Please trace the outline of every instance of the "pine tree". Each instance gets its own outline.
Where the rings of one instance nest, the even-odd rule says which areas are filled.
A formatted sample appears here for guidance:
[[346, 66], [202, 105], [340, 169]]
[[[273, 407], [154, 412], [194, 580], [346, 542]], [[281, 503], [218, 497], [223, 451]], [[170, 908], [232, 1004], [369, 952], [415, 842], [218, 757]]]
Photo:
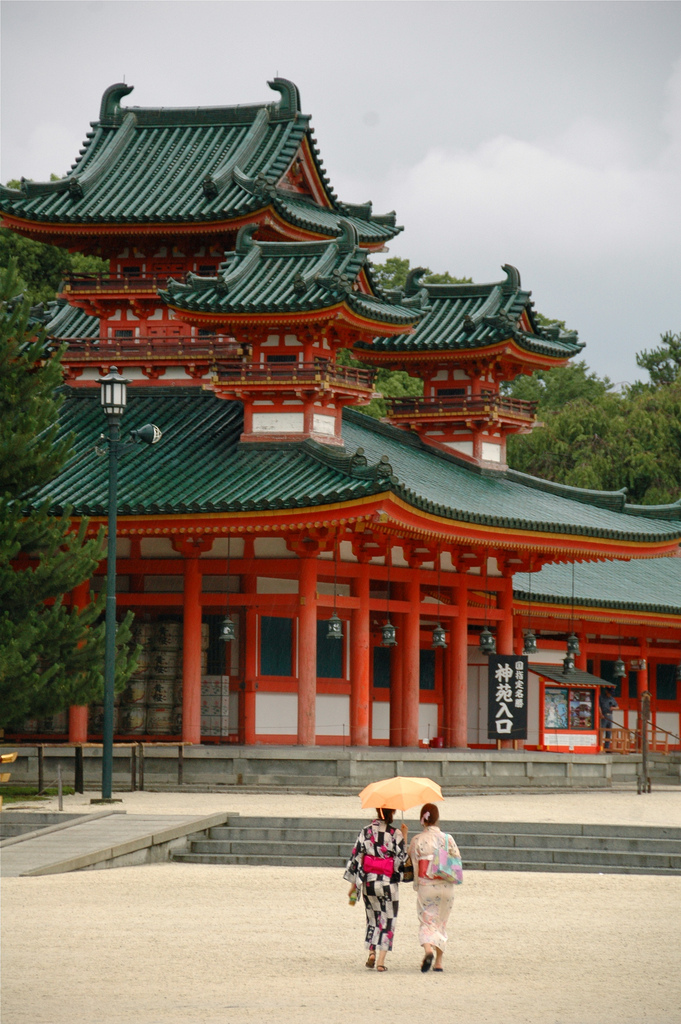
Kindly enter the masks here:
[[[61, 516], [50, 515], [49, 501], [33, 502], [36, 495], [60, 472], [70, 457], [71, 439], [59, 437], [58, 418], [62, 372], [59, 352], [49, 354], [40, 328], [31, 323], [29, 302], [16, 294], [17, 270], [12, 264], [0, 279], [0, 727], [19, 724], [24, 717], [54, 714], [71, 705], [102, 701], [104, 653], [103, 601], [96, 600], [80, 611], [64, 604], [62, 597], [91, 576], [104, 554], [103, 535], [88, 539], [86, 521], [74, 529], [67, 508]], [[128, 651], [131, 615], [117, 629], [117, 687], [124, 685], [137, 657]]]

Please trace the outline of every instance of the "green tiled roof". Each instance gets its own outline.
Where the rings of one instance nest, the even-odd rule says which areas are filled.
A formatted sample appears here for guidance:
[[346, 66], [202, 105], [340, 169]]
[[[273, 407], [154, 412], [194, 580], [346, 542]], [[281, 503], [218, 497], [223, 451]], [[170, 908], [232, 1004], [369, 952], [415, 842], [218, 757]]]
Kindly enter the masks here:
[[[394, 428], [352, 410], [344, 410], [343, 432], [345, 452], [308, 441], [297, 444], [238, 444], [243, 427], [242, 406], [197, 389], [130, 388], [125, 430], [153, 421], [164, 431], [163, 441], [152, 449], [141, 446], [127, 453], [119, 463], [119, 510], [125, 514], [140, 514], [281, 509], [328, 504], [391, 491], [413, 507], [454, 520], [524, 530], [642, 542], [658, 542], [681, 537], [681, 522], [649, 520], [589, 506], [506, 479], [503, 473], [484, 475]], [[78, 514], [103, 515], [107, 499], [107, 462], [90, 452], [104, 424], [97, 389], [71, 389], [62, 411], [63, 430], [76, 433], [76, 457], [46, 490], [56, 509], [71, 504]]]
[[[279, 103], [244, 106], [192, 108], [122, 108], [119, 101], [133, 89], [120, 83], [105, 90], [98, 121], [94, 122], [72, 170], [60, 181], [40, 183], [23, 181], [20, 191], [0, 186], [0, 212], [34, 221], [67, 224], [201, 223], [230, 220], [257, 212], [273, 203], [285, 219], [288, 210], [292, 210], [295, 224], [308, 217], [310, 229], [334, 236], [340, 234], [338, 215], [350, 215], [355, 220], [361, 242], [369, 244], [395, 236], [400, 230], [389, 217], [364, 217], [339, 203], [326, 177], [306, 115], [301, 112], [298, 89], [291, 82], [278, 78], [268, 84], [282, 95]], [[277, 187], [306, 137], [331, 209], [300, 203], [291, 191]]]
[[[489, 284], [420, 284], [420, 277], [426, 272], [420, 268], [410, 273], [404, 292], [406, 296], [412, 296], [419, 291], [425, 292], [430, 310], [413, 334], [404, 337], [378, 338], [371, 344], [360, 344], [357, 348], [368, 348], [380, 352], [442, 352], [478, 349], [493, 345], [512, 337], [520, 347], [529, 352], [566, 360], [577, 354], [584, 346], [574, 332], [566, 333], [555, 327], [541, 328], [534, 318], [531, 292], [522, 289], [518, 270], [505, 264], [506, 279], [501, 282]], [[532, 331], [524, 330], [518, 325], [523, 312], [527, 312]]]
[[79, 308], [70, 305], [64, 300], [48, 303], [45, 320], [45, 329], [48, 336], [55, 339], [69, 339], [90, 340], [99, 338], [100, 324], [99, 318], [89, 315]]
[[[681, 557], [667, 557], [621, 562], [577, 563], [574, 568], [575, 604], [597, 607], [617, 608], [662, 613], [681, 614]], [[514, 575], [514, 596], [521, 601], [527, 601], [530, 596], [533, 603], [557, 603], [570, 605], [572, 601], [572, 566], [553, 564], [544, 567], [540, 572], [532, 574], [531, 589], [528, 574], [521, 573]]]
[[216, 277], [202, 277], [188, 273], [186, 284], [170, 281], [166, 290], [159, 293], [164, 302], [177, 309], [216, 315], [241, 314], [296, 313], [325, 309], [344, 301], [358, 315], [369, 319], [402, 326], [414, 324], [421, 317], [420, 296], [401, 305], [355, 290], [355, 284], [367, 259], [367, 252], [359, 247], [356, 229], [349, 221], [342, 220], [343, 237], [332, 241], [284, 243], [254, 241], [252, 236], [258, 225], [247, 225], [240, 230], [235, 251], [226, 254], [226, 260], [220, 266]]

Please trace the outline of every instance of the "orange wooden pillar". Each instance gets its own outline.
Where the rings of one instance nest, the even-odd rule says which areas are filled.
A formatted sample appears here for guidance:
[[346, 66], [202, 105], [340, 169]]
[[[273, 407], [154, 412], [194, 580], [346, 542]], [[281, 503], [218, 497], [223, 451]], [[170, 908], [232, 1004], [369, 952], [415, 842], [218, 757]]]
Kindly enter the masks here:
[[300, 557], [298, 664], [299, 669], [298, 684], [298, 745], [314, 745], [316, 737], [316, 707], [317, 631], [317, 599], [316, 595], [317, 577], [317, 564], [316, 555], [308, 555]]
[[198, 555], [185, 556], [184, 563], [183, 625], [183, 688], [182, 717], [182, 742], [198, 744], [201, 742], [201, 635], [202, 613], [201, 599], [202, 581]]
[[352, 746], [364, 746], [369, 744], [370, 664], [371, 651], [370, 634], [369, 591], [370, 587], [369, 567], [366, 563], [359, 566], [359, 573], [353, 582], [353, 596], [359, 599], [359, 607], [351, 612], [351, 663], [350, 667], [351, 679], [350, 741]]
[[[239, 704], [239, 725], [240, 741], [247, 745], [253, 745], [256, 741], [256, 680], [260, 654], [259, 649], [260, 637], [257, 608], [247, 604], [244, 616], [245, 621], [244, 656], [244, 672]], [[257, 575], [248, 574], [243, 577], [244, 594], [257, 594]], [[246, 545], [252, 549], [252, 538], [246, 538]]]
[[[69, 743], [86, 743], [88, 726], [88, 705], [74, 705], [69, 708], [69, 724], [68, 737]], [[81, 609], [88, 605], [90, 598], [90, 583], [88, 579], [75, 588], [72, 593], [72, 606]]]
[[453, 621], [451, 637], [450, 688], [448, 707], [448, 731], [450, 747], [466, 748], [468, 733], [467, 709], [468, 701], [468, 582], [465, 575], [459, 574], [457, 578], [457, 616]]
[[499, 592], [499, 603], [503, 616], [498, 625], [498, 635], [497, 650], [499, 654], [510, 655], [514, 653], [513, 634], [513, 600], [512, 577], [504, 577], [502, 581], [502, 587]]
[[403, 745], [404, 729], [403, 684], [404, 675], [403, 670], [404, 661], [401, 646], [405, 635], [404, 616], [400, 613], [389, 616], [396, 629], [397, 646], [392, 648], [390, 652], [390, 673], [389, 742], [391, 747], [399, 747]]
[[406, 595], [409, 606], [404, 622], [402, 699], [403, 715], [403, 746], [412, 747], [418, 746], [419, 736], [419, 689], [420, 667], [420, 591], [421, 573], [418, 568], [413, 568], [406, 589]]

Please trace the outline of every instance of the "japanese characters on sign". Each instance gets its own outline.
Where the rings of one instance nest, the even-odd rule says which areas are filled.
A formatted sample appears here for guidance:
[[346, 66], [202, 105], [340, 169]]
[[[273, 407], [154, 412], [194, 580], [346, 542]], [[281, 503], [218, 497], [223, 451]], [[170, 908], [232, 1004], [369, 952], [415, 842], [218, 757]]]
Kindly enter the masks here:
[[506, 655], [489, 655], [488, 695], [488, 738], [493, 739], [527, 739], [527, 690], [528, 660], [527, 656]]

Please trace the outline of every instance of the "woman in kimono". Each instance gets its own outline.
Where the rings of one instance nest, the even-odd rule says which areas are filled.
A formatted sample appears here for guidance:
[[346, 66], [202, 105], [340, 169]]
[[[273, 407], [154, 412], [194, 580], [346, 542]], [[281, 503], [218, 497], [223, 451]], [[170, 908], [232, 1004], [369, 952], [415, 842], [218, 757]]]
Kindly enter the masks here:
[[414, 887], [417, 893], [417, 911], [419, 922], [419, 941], [424, 950], [421, 972], [427, 972], [436, 960], [433, 969], [438, 972], [443, 972], [443, 958], [447, 937], [446, 927], [453, 903], [454, 883], [443, 879], [434, 879], [427, 876], [428, 867], [440, 848], [447, 841], [450, 856], [459, 856], [459, 851], [452, 837], [444, 834], [438, 826], [439, 812], [434, 804], [428, 803], [421, 808], [420, 817], [423, 831], [412, 839], [409, 849], [409, 856], [414, 867]]
[[403, 823], [399, 830], [392, 825], [394, 810], [382, 808], [377, 810], [375, 819], [360, 832], [349, 859], [344, 876], [351, 884], [349, 894], [351, 899], [361, 892], [364, 901], [367, 923], [365, 945], [369, 952], [366, 967], [375, 968], [380, 972], [386, 971], [385, 960], [387, 952], [391, 950], [399, 904], [399, 884], [407, 854], [406, 847], [407, 826]]

